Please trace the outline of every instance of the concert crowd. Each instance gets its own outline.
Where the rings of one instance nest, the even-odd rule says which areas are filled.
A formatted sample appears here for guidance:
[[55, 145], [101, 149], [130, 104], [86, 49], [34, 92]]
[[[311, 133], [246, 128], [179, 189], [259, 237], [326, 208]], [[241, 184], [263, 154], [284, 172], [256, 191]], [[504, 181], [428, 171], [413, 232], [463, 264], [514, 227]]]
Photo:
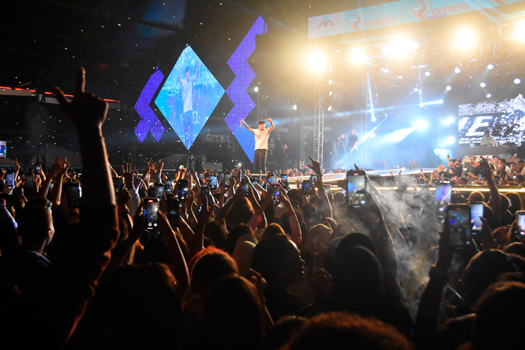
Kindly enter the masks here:
[[[349, 200], [349, 194], [326, 187], [319, 163], [312, 160], [308, 173], [290, 169], [258, 179], [242, 168], [224, 174], [209, 171], [191, 172], [182, 166], [175, 172], [165, 172], [161, 161], [148, 163], [141, 175], [129, 163], [113, 169], [109, 164], [102, 129], [108, 107], [105, 102], [84, 90], [85, 72], [79, 68], [74, 98], [69, 102], [59, 88], [52, 88], [65, 114], [77, 129], [82, 161], [82, 172], [71, 172], [66, 158], [58, 158], [50, 169], [35, 168], [32, 174], [21, 174], [17, 163], [13, 169], [14, 186], [8, 186], [7, 173], [0, 173], [0, 323], [2, 348], [87, 349], [318, 349], [341, 348], [376, 349], [523, 349], [521, 330], [525, 327], [525, 235], [519, 222], [524, 200], [520, 193], [510, 191], [524, 182], [525, 162], [514, 157], [509, 167], [502, 159], [471, 159], [467, 167], [453, 159], [433, 173], [393, 177], [394, 190], [382, 193], [366, 175], [367, 188], [359, 190], [359, 201]], [[478, 227], [468, 227], [469, 236], [456, 243], [457, 226], [444, 203], [461, 207], [476, 203], [483, 208]], [[472, 185], [489, 191], [452, 192], [449, 203], [424, 190], [425, 186]], [[294, 182], [297, 175], [310, 175], [307, 185]]]

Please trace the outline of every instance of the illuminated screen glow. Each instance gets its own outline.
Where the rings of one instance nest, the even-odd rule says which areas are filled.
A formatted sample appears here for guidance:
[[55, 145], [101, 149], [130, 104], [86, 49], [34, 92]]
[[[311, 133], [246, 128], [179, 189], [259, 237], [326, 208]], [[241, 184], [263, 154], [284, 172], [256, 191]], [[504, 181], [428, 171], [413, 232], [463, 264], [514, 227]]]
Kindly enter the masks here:
[[5, 158], [8, 156], [6, 155], [7, 149], [7, 141], [0, 141], [0, 158]]
[[167, 79], [161, 89], [155, 101], [155, 103], [168, 122], [181, 140], [185, 147], [189, 150], [224, 94], [224, 90], [217, 80], [200, 59], [190, 46], [184, 49]]
[[137, 126], [134, 132], [142, 143], [150, 131], [158, 143], [165, 129], [149, 105], [155, 93], [162, 81], [164, 76], [160, 70], [157, 70], [149, 79], [142, 91], [134, 107], [142, 119]]
[[255, 35], [261, 35], [267, 32], [267, 26], [262, 16], [258, 18], [233, 54], [227, 62], [236, 76], [226, 91], [232, 101], [234, 106], [224, 120], [238, 141], [240, 145], [252, 163], [254, 160], [254, 152], [255, 142], [253, 133], [244, 128], [239, 129], [241, 121], [246, 118], [256, 105], [247, 92], [248, 87], [255, 77], [255, 73], [247, 61], [254, 51], [256, 47]]

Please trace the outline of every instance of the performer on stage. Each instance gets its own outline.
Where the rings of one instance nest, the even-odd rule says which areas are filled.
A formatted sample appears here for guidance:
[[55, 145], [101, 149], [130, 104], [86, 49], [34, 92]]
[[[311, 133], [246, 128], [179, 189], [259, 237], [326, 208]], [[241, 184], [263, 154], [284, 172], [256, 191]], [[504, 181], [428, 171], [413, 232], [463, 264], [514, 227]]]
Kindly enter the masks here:
[[359, 136], [355, 135], [355, 130], [351, 129], [351, 134], [348, 138], [347, 148], [349, 153], [353, 152], [354, 150], [357, 151], [358, 149], [358, 137]]
[[265, 121], [260, 121], [258, 124], [258, 130], [251, 129], [242, 119], [241, 123], [246, 126], [246, 128], [254, 134], [255, 140], [254, 167], [254, 173], [261, 174], [266, 174], [266, 166], [268, 146], [268, 142], [269, 136], [274, 127], [274, 124], [271, 118], [266, 119], [271, 125], [267, 130], [265, 127]]
[[189, 147], [191, 147], [193, 140], [193, 84], [198, 74], [201, 65], [200, 62], [197, 64], [197, 68], [193, 77], [190, 77], [190, 66], [186, 67], [185, 72], [185, 78], [180, 80], [180, 73], [179, 69], [177, 77], [182, 88], [183, 110], [183, 123], [185, 139], [185, 144]]
[[490, 147], [494, 145], [495, 141], [494, 137], [492, 137], [490, 132], [488, 129], [485, 133], [484, 137], [480, 140], [480, 146], [485, 147]]

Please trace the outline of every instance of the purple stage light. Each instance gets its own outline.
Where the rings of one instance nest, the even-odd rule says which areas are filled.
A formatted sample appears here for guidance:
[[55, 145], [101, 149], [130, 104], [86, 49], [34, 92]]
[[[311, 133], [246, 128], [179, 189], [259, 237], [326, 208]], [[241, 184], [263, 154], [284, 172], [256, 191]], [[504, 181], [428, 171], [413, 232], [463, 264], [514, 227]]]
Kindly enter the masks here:
[[[255, 77], [255, 73], [247, 61], [254, 51], [256, 47], [255, 35], [261, 35], [267, 33], [267, 26], [262, 16], [258, 18], [238, 47], [227, 62], [236, 76], [226, 91], [232, 101], [234, 106], [225, 118], [225, 122], [239, 141], [241, 146], [252, 162], [253, 162], [255, 144], [252, 133], [248, 131], [249, 135], [239, 130], [241, 120], [245, 119], [255, 106], [255, 104], [246, 91], [249, 86]], [[252, 141], [247, 140], [251, 137]]]
[[134, 107], [142, 119], [137, 126], [135, 132], [142, 144], [149, 130], [158, 143], [165, 129], [149, 105], [155, 93], [163, 80], [164, 76], [160, 70], [157, 70], [149, 79], [142, 91]]

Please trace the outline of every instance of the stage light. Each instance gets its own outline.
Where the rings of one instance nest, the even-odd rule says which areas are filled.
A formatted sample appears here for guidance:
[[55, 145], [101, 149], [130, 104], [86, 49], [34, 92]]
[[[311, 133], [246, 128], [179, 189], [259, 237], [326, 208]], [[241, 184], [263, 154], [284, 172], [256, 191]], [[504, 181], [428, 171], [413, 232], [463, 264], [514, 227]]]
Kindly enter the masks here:
[[445, 102], [443, 101], [445, 100], [442, 99], [438, 100], [439, 105], [440, 104], [443, 104]]
[[425, 73], [425, 77], [426, 75], [427, 77], [431, 75], [430, 69], [429, 71], [428, 69]]
[[415, 89], [414, 87], [414, 91], [417, 92], [420, 90], [416, 87]]
[[369, 135], [370, 138], [373, 138], [377, 135], [373, 132], [370, 132]]
[[297, 105], [293, 105], [293, 110], [297, 110]]
[[481, 84], [480, 82], [480, 87], [485, 88], [486, 86], [486, 85], [483, 81]]
[[461, 30], [456, 36], [456, 44], [459, 48], [464, 49], [468, 49], [472, 47], [474, 43], [475, 39], [475, 36], [473, 32], [469, 30]]
[[399, 58], [404, 57], [408, 55], [410, 51], [416, 50], [418, 47], [418, 43], [413, 41], [409, 41], [404, 38], [398, 38], [388, 45], [384, 46], [383, 53], [390, 54], [394, 56]]
[[454, 123], [455, 119], [453, 116], [448, 117], [445, 121], [445, 124], [448, 124], [446, 125]]
[[356, 65], [361, 64], [366, 61], [366, 56], [364, 50], [360, 48], [357, 48], [353, 49], [350, 55], [351, 62]]
[[385, 73], [383, 74], [388, 74], [389, 72], [389, 68], [381, 68], [381, 72]]
[[447, 138], [444, 142], [445, 145], [450, 145], [455, 143], [456, 139], [452, 136], [451, 136]]
[[320, 71], [324, 68], [326, 59], [325, 58], [324, 54], [320, 52], [314, 52], [312, 53], [311, 53], [308, 60], [308, 64], [311, 70], [316, 71], [316, 72]]
[[492, 70], [494, 67], [495, 66], [491, 63], [490, 62], [487, 66], [487, 69]]
[[516, 24], [516, 36], [519, 41], [524, 42], [525, 42], [525, 20], [522, 20]]
[[238, 163], [238, 167], [241, 167], [243, 165], [240, 163]]
[[460, 73], [461, 71], [461, 69], [458, 65], [455, 69], [455, 73]]
[[448, 91], [449, 91], [453, 88], [451, 86], [447, 86], [446, 89]]
[[331, 78], [328, 82], [328, 84], [333, 84], [331, 83], [333, 82]]
[[333, 106], [330, 106], [326, 109], [329, 111], [331, 111], [332, 107]]
[[329, 93], [329, 96], [332, 96], [333, 92], [333, 91], [332, 89]]
[[257, 92], [259, 91], [259, 89], [256, 85], [256, 87], [254, 87], [254, 91]]
[[518, 78], [517, 77], [514, 81], [514, 84], [520, 84], [521, 82], [522, 81]]
[[397, 77], [399, 78], [397, 79], [403, 79], [403, 76], [401, 75]]
[[423, 120], [418, 120], [420, 121], [417, 121], [414, 125], [415, 128], [419, 130], [424, 130], [427, 126], [427, 122]]
[[373, 122], [375, 122], [377, 120], [375, 116], [376, 115], [372, 115], [371, 120]]
[[490, 93], [486, 95], [486, 98], [491, 98], [492, 96]]

